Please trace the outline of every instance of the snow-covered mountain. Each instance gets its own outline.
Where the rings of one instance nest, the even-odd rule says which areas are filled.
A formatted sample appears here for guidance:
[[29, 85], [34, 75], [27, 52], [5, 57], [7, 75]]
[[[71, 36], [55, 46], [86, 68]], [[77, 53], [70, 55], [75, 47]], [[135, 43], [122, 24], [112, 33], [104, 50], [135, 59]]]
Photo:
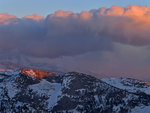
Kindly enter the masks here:
[[[18, 70], [5, 70], [1, 69], [0, 76], [0, 112], [3, 113], [47, 113], [64, 112], [64, 113], [68, 112], [79, 113], [120, 113], [144, 113], [142, 112], [149, 113], [150, 111], [150, 94], [146, 92], [146, 88], [149, 88], [149, 86], [137, 80], [129, 79], [99, 79], [92, 76], [81, 73], [74, 72], [64, 73], [59, 74], [57, 73], [46, 72], [39, 70], [26, 69]], [[121, 82], [124, 81], [126, 82]], [[142, 85], [143, 84], [143, 88]]]

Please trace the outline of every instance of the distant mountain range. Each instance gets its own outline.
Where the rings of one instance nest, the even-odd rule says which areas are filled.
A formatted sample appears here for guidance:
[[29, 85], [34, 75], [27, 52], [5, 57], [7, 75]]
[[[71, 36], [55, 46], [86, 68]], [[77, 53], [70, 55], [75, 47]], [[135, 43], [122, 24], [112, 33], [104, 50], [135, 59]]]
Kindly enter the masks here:
[[107, 78], [99, 79], [92, 76], [81, 73], [73, 72], [63, 73], [51, 72], [47, 72], [39, 70], [31, 69], [12, 69], [14, 70], [6, 69], [2, 69], [1, 67], [0, 72], [0, 113], [150, 113], [150, 83], [141, 81], [135, 79], [127, 78]]

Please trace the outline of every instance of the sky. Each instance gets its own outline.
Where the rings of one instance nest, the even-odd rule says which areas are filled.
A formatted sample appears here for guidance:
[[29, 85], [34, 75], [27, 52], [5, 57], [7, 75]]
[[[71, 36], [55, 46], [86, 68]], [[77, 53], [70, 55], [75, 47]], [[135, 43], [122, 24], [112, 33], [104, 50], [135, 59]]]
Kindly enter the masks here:
[[93, 0], [88, 2], [84, 0], [80, 1], [64, 0], [61, 2], [57, 0], [54, 1], [50, 0], [32, 0], [28, 1], [20, 0], [0, 0], [0, 64], [8, 64], [5, 62], [10, 62], [21, 65], [22, 67], [31, 66], [31, 65], [41, 69], [63, 71], [76, 71], [94, 75], [99, 78], [106, 77], [127, 77], [150, 81], [150, 17], [150, 2], [147, 0]]
[[87, 11], [93, 9], [103, 7], [110, 7], [114, 5], [118, 5], [123, 7], [129, 5], [150, 5], [150, 1], [148, 0], [60, 0], [62, 1], [58, 0], [0, 0], [0, 13], [4, 13], [6, 12], [10, 14], [13, 14], [19, 17], [23, 17], [23, 16], [36, 13], [42, 16], [47, 16], [47, 15], [56, 11], [60, 9], [68, 11], [69, 10], [76, 12], [79, 12], [85, 10]]

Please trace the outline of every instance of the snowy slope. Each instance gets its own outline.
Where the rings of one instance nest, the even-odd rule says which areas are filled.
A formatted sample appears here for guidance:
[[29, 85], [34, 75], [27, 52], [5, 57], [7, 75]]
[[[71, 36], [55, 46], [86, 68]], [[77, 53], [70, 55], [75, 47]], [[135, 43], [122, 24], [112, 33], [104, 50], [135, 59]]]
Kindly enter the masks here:
[[[42, 96], [40, 95], [45, 95], [45, 94], [50, 98], [47, 100], [48, 104], [48, 108], [51, 108], [57, 104], [57, 101], [59, 101], [59, 97], [61, 96], [61, 91], [62, 87], [60, 83], [51, 83], [44, 79], [40, 81], [40, 83], [33, 85], [31, 85], [27, 88], [31, 89], [39, 95]], [[52, 90], [49, 90], [50, 89]]]
[[150, 106], [138, 106], [140, 107], [136, 107], [130, 111], [132, 112], [130, 113], [150, 113]]
[[102, 78], [101, 80], [107, 83], [108, 84], [112, 85], [113, 86], [121, 89], [126, 90], [129, 92], [135, 93], [142, 92], [143, 92], [150, 95], [150, 85], [148, 85], [148, 83], [134, 79], [128, 78]]

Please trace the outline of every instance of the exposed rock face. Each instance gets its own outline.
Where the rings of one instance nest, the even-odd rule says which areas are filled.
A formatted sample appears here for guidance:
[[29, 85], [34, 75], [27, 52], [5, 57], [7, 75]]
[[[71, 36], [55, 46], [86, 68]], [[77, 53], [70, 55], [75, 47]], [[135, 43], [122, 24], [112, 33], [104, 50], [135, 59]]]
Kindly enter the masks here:
[[[132, 92], [125, 89], [121, 89], [121, 87], [117, 87], [113, 85], [107, 83], [109, 82], [102, 80], [98, 79], [92, 76], [80, 73], [72, 72], [60, 75], [56, 74], [57, 75], [47, 73], [42, 71], [32, 70], [37, 76], [28, 76], [33, 74], [27, 71], [32, 71], [29, 69], [25, 69], [21, 71], [23, 72], [13, 74], [11, 75], [6, 73], [0, 74], [0, 112], [5, 113], [14, 113], [12, 112], [21, 113], [34, 113], [32, 112], [39, 113], [64, 112], [64, 113], [68, 112], [75, 113], [79, 112], [88, 113], [137, 113], [135, 112], [141, 113], [145, 110], [145, 113], [150, 113], [150, 95], [143, 92]], [[149, 89], [150, 86], [143, 84]], [[135, 86], [139, 87], [138, 86], [137, 81]], [[133, 84], [136, 82], [132, 82]]]

